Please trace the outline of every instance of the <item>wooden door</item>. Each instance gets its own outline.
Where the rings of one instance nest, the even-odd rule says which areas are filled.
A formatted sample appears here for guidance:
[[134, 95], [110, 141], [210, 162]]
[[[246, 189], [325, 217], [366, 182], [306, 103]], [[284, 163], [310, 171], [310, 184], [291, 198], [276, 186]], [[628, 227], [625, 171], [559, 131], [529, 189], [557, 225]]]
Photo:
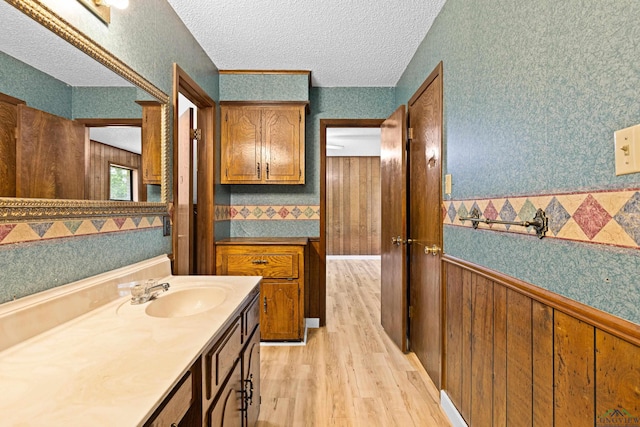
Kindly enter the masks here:
[[0, 197], [16, 197], [16, 133], [18, 113], [17, 105], [25, 102], [1, 93], [0, 94], [0, 178]]
[[406, 237], [406, 110], [404, 105], [396, 110], [381, 126], [381, 149], [380, 168], [381, 192], [381, 228], [381, 323], [387, 334], [402, 351], [407, 351], [407, 279], [406, 246], [402, 244]]
[[85, 179], [88, 166], [87, 151], [88, 141], [85, 137], [85, 126], [80, 123], [20, 104], [18, 108], [16, 154], [16, 196], [27, 198], [72, 199], [85, 199]]
[[262, 135], [261, 108], [245, 106], [236, 107], [222, 106], [222, 133], [221, 148], [223, 159], [222, 183], [240, 183], [261, 182], [264, 172], [262, 161]]
[[410, 346], [437, 387], [441, 386], [441, 347], [442, 338], [441, 293], [441, 276], [440, 269], [442, 241], [441, 197], [442, 125], [442, 63], [430, 75], [409, 102], [409, 122], [413, 133], [409, 146], [409, 236], [413, 242], [409, 247], [409, 259], [410, 265], [409, 278], [411, 315], [410, 324]]
[[301, 148], [301, 143], [304, 139], [304, 127], [302, 123], [303, 113], [303, 107], [276, 107], [263, 109], [264, 166], [265, 180], [269, 182], [276, 182], [280, 183], [295, 182], [304, 183], [303, 176], [304, 152]]
[[176, 215], [175, 231], [176, 235], [176, 253], [174, 259], [174, 275], [188, 275], [194, 273], [193, 228], [193, 190], [192, 179], [193, 163], [191, 131], [193, 127], [194, 110], [190, 107], [179, 118], [178, 131], [178, 150], [176, 154], [177, 170], [177, 197], [175, 209]]
[[262, 307], [260, 320], [262, 340], [298, 340], [301, 338], [300, 334], [299, 291], [299, 283], [296, 281], [267, 281], [263, 280], [261, 287], [261, 299]]

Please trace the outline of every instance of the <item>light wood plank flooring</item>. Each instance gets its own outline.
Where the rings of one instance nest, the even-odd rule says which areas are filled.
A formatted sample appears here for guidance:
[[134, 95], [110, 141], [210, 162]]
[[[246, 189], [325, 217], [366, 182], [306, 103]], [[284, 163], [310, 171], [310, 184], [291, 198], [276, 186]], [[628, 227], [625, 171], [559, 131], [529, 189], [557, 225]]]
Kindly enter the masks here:
[[319, 329], [310, 329], [307, 346], [265, 346], [261, 347], [261, 388], [262, 402], [258, 426], [421, 426], [451, 426], [438, 403], [438, 392], [413, 354], [405, 355], [392, 343], [380, 325], [380, 260], [327, 260], [327, 326]]

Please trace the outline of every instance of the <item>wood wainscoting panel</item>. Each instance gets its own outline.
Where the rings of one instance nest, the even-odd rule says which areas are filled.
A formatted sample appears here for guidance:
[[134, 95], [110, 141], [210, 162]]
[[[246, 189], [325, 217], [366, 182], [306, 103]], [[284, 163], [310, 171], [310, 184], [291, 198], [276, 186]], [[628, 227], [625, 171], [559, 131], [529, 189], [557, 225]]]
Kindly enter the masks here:
[[556, 425], [563, 426], [594, 426], [595, 396], [594, 327], [586, 323], [560, 312], [556, 311], [554, 318], [555, 329], [554, 346], [555, 357], [554, 364], [554, 381], [555, 397], [554, 408]]
[[470, 420], [474, 425], [483, 426], [489, 426], [493, 423], [492, 419], [493, 377], [492, 367], [493, 363], [494, 319], [493, 282], [483, 277], [475, 275], [472, 281], [472, 304], [471, 308], [472, 316], [472, 325], [471, 352], [472, 356], [471, 367], [472, 375], [471, 379], [472, 385], [471, 416]]
[[89, 148], [90, 156], [90, 160], [88, 176], [88, 189], [87, 198], [91, 200], [110, 200], [110, 190], [109, 186], [110, 178], [110, 164], [129, 168], [138, 172], [138, 193], [139, 201], [146, 201], [146, 186], [142, 184], [141, 163], [141, 156], [142, 155], [91, 140]]
[[462, 276], [462, 362], [461, 403], [459, 408], [461, 414], [465, 420], [469, 420], [471, 415], [472, 387], [471, 378], [473, 374], [471, 367], [472, 363], [471, 352], [472, 328], [471, 322], [472, 316], [472, 275], [470, 271], [464, 270]]
[[595, 358], [596, 374], [595, 378], [596, 388], [596, 423], [606, 425], [600, 418], [604, 418], [608, 415], [620, 418], [620, 414], [630, 417], [636, 425], [640, 425], [640, 348], [628, 342], [603, 331], [596, 330], [596, 347]]
[[380, 209], [380, 157], [326, 157], [327, 187], [326, 193], [327, 207], [327, 249], [327, 255], [380, 255], [381, 222], [379, 213]]
[[494, 319], [493, 366], [493, 425], [497, 427], [507, 427], [507, 355], [508, 351], [507, 346], [507, 290], [504, 286], [494, 283], [493, 289], [494, 293], [493, 300], [494, 300], [493, 315]]
[[532, 307], [533, 335], [533, 426], [539, 426], [541, 427], [554, 425], [553, 398], [554, 394], [553, 389], [553, 325], [553, 308], [533, 300]]
[[445, 266], [447, 279], [445, 283], [446, 289], [446, 317], [445, 332], [446, 336], [445, 361], [445, 385], [449, 398], [455, 404], [459, 404], [462, 399], [462, 394], [461, 390], [462, 384], [462, 355], [463, 351], [462, 320], [462, 307], [463, 303], [462, 292], [462, 268], [450, 264]]
[[507, 425], [511, 426], [528, 424], [523, 421], [530, 421], [532, 417], [532, 338], [531, 299], [513, 290], [507, 290], [507, 417]]

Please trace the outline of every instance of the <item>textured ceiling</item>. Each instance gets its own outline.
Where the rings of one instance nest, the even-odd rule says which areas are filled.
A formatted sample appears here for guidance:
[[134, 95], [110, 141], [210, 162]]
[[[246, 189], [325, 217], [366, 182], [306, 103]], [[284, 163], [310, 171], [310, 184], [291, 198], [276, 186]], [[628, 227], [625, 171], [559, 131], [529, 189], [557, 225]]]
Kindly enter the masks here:
[[329, 87], [395, 86], [400, 77], [446, 0], [412, 0], [390, 1], [344, 0], [168, 0], [171, 5], [219, 69], [243, 69], [264, 70], [279, 69], [312, 70], [313, 86]]
[[42, 71], [72, 86], [132, 86], [130, 83], [74, 47], [4, 1], [0, 1], [0, 28], [2, 28], [2, 35], [0, 39], [0, 51], [5, 53]]

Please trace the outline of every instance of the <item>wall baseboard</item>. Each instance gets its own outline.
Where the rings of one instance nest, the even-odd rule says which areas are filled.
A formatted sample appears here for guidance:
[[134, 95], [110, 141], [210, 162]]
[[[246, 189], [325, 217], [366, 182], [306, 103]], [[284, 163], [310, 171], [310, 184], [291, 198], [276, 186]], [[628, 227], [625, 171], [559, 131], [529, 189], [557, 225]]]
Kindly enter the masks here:
[[306, 328], [319, 328], [320, 326], [320, 319], [318, 318], [305, 318]]
[[440, 404], [445, 413], [452, 424], [453, 427], [468, 427], [466, 423], [444, 390], [441, 390], [440, 393], [441, 400]]

